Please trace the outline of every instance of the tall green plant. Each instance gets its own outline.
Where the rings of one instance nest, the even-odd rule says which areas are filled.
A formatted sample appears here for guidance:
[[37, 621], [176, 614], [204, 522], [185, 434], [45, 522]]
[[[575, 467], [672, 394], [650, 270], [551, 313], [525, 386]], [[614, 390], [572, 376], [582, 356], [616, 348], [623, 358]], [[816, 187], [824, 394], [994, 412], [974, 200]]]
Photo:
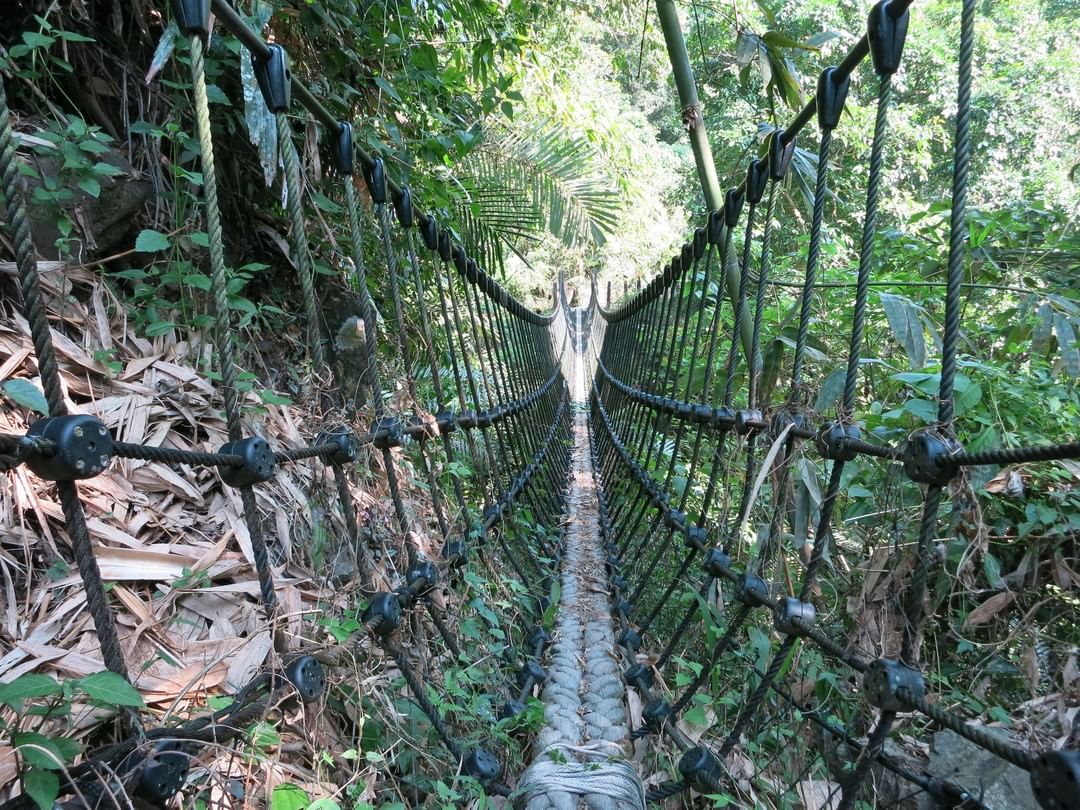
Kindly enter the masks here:
[[487, 130], [482, 145], [462, 163], [455, 180], [464, 191], [455, 211], [463, 227], [466, 246], [489, 267], [502, 267], [508, 251], [522, 257], [528, 247], [549, 233], [569, 247], [600, 247], [616, 228], [623, 201], [603, 167], [595, 149], [585, 138], [573, 135], [548, 121], [542, 121], [523, 129]]

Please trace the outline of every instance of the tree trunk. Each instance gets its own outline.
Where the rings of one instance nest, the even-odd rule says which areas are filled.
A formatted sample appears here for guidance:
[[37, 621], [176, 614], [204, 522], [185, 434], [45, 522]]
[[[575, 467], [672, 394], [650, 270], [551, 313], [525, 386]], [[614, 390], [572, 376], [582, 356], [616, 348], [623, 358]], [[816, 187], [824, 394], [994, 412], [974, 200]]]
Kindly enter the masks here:
[[[710, 145], [702, 114], [694, 77], [686, 45], [674, 0], [656, 0], [656, 6], [681, 104], [683, 121], [686, 126], [706, 204], [709, 211], [723, 209], [723, 198], [716, 173]], [[725, 261], [726, 257], [718, 256], [718, 260], [725, 269], [725, 280], [728, 294], [733, 307], [738, 305], [739, 273], [737, 266]], [[742, 309], [741, 340], [748, 363], [752, 363], [752, 322], [748, 306], [744, 303]]]

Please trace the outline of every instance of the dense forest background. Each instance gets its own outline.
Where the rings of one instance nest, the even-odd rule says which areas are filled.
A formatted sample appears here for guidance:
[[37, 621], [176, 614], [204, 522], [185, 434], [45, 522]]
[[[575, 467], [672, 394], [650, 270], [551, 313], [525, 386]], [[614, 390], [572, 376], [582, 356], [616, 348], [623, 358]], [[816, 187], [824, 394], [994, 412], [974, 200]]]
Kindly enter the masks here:
[[[286, 46], [294, 69], [334, 113], [355, 123], [357, 142], [386, 159], [389, 176], [408, 185], [508, 286], [540, 310], [550, 308], [552, 283], [562, 272], [576, 301], [584, 304], [594, 272], [606, 304], [651, 275], [707, 216], [652, 2], [485, 0], [243, 0], [237, 4], [263, 34]], [[81, 303], [97, 322], [71, 327], [93, 373], [115, 380], [124, 369], [124, 341], [109, 338], [113, 325], [162, 352], [193, 341], [210, 323], [198, 145], [194, 139], [187, 53], [164, 2], [105, 0], [16, 0], [0, 19], [0, 65], [19, 140], [19, 166], [31, 189], [36, 249], [69, 269], [77, 290], [102, 290]], [[1012, 0], [978, 7], [971, 204], [957, 426], [967, 449], [1075, 440], [1080, 419], [1080, 44], [1080, 6], [1070, 0]], [[951, 530], [940, 539], [928, 665], [944, 698], [983, 720], [1028, 736], [1077, 734], [1039, 725], [1080, 698], [1076, 611], [1080, 594], [1080, 463], [1062, 462], [1037, 467], [977, 468], [952, 493]], [[896, 82], [879, 225], [874, 290], [859, 411], [865, 429], [893, 443], [935, 418], [955, 107], [958, 4], [918, 0]], [[242, 324], [247, 387], [272, 414], [303, 401], [306, 371], [274, 128], [237, 40], [218, 31], [207, 58], [234, 309]], [[721, 183], [736, 184], [774, 126], [784, 126], [812, 93], [819, 70], [841, 58], [865, 29], [867, 3], [844, 0], [687, 0], [679, 8]], [[840, 393], [877, 87], [869, 70], [857, 74], [834, 144], [820, 289], [815, 295], [809, 378], [820, 381], [809, 399], [817, 413], [830, 413]], [[323, 300], [326, 338], [344, 356], [340, 329], [360, 306], [348, 280], [348, 228], [319, 127], [298, 110], [293, 113], [309, 198], [308, 225]], [[817, 142], [801, 142], [778, 210], [771, 285], [763, 332], [764, 398], [778, 385], [794, 344], [797, 290], [804, 264]], [[859, 554], [883, 548], [882, 566], [902, 558], [920, 502], [915, 486], [875, 465], [847, 466], [838, 547]], [[870, 588], [862, 573], [837, 563], [834, 618], [857, 646], [896, 629], [875, 612], [895, 595], [896, 581]], [[24, 357], [3, 365], [3, 405], [13, 429], [37, 407]], [[790, 497], [796, 525], [809, 526], [820, 500], [825, 468], [800, 460]], [[369, 287], [381, 312], [388, 306], [375, 232], [368, 229]], [[462, 674], [462, 706], [482, 689], [478, 677]], [[18, 564], [46, 569], [53, 561], [40, 556]], [[7, 269], [14, 253], [6, 235], [0, 238]], [[793, 555], [806, 545], [806, 536], [790, 538]], [[380, 768], [373, 742], [365, 767]], [[209, 362], [193, 351], [184, 362]]]

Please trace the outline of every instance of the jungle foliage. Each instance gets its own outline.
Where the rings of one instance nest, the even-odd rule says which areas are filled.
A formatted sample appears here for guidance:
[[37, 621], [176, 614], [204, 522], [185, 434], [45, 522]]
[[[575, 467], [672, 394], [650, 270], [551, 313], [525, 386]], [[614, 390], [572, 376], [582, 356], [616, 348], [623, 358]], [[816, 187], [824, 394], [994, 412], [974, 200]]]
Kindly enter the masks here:
[[[389, 174], [404, 183], [517, 291], [543, 309], [558, 271], [584, 296], [596, 271], [605, 303], [654, 271], [705, 213], [652, 3], [620, 0], [319, 0], [239, 2], [254, 26], [287, 47], [296, 71], [334, 112], [354, 122], [358, 143], [386, 158]], [[23, 164], [55, 258], [95, 267], [145, 338], [181, 335], [209, 324], [197, 142], [193, 140], [186, 48], [176, 41], [165, 2], [18, 0], [0, 21], [0, 69], [17, 112]], [[1075, 36], [1080, 10], [1068, 0], [1015, 0], [979, 5], [973, 171], [958, 401], [960, 437], [968, 449], [1075, 440], [1080, 419], [1080, 152], [1080, 53]], [[932, 597], [935, 677], [950, 699], [989, 721], [1014, 723], [1004, 708], [1031, 696], [1080, 695], [1076, 609], [1080, 580], [1080, 465], [1061, 463], [1029, 468], [979, 468], [952, 493], [952, 516]], [[895, 89], [869, 326], [857, 412], [865, 430], [894, 444], [934, 420], [952, 161], [957, 4], [919, 0]], [[772, 128], [786, 124], [812, 91], [819, 70], [840, 58], [864, 29], [867, 3], [853, 0], [689, 0], [680, 6], [719, 174], [736, 184]], [[274, 136], [235, 38], [216, 32], [207, 62], [233, 268], [230, 300], [247, 335], [286, 334], [298, 324]], [[821, 285], [815, 297], [807, 400], [817, 414], [831, 414], [841, 389], [877, 85], [868, 71], [855, 75], [844, 120], [834, 142]], [[802, 139], [778, 215], [763, 336], [764, 398], [782, 399], [792, 352], [816, 154], [815, 134]], [[838, 556], [866, 557], [880, 549], [899, 560], [918, 520], [918, 490], [881, 466], [854, 462], [846, 467]], [[324, 180], [329, 170], [320, 128], [297, 112], [321, 282], [348, 303], [346, 226], [341, 200]], [[824, 468], [802, 459], [789, 498], [797, 532], [786, 540], [795, 565], [822, 497]], [[837, 627], [855, 637], [862, 616], [846, 602], [859, 595], [864, 575], [839, 561], [826, 593]], [[122, 184], [147, 185], [121, 236], [98, 229]], [[476, 674], [465, 668], [446, 677], [447, 713], [468, 712], [482, 690]], [[272, 387], [291, 392], [304, 371], [291, 344], [266, 350], [285, 359]], [[479, 612], [462, 631], [494, 650], [498, 628]], [[379, 262], [368, 281], [380, 310], [387, 306]], [[733, 700], [720, 684], [703, 713]], [[327, 632], [347, 634], [353, 617], [336, 617]], [[819, 688], [831, 688], [837, 676], [821, 661]], [[6, 400], [26, 405], [28, 394], [4, 387]], [[704, 371], [684, 367], [682, 380]]]

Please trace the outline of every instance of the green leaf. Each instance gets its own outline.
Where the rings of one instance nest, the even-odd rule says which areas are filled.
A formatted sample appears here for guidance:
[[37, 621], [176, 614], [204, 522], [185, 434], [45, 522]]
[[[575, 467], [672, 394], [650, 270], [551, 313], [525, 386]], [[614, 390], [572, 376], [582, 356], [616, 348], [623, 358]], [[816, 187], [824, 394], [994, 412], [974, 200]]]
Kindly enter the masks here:
[[71, 31], [57, 31], [56, 35], [59, 39], [70, 42], [87, 43], [97, 41], [92, 37], [87, 36]]
[[928, 400], [918, 399], [911, 399], [904, 402], [903, 409], [923, 422], [928, 424], [933, 422], [937, 419], [938, 411], [938, 407], [935, 403]]
[[0, 684], [0, 702], [17, 709], [25, 700], [32, 698], [60, 695], [62, 691], [60, 685], [53, 679], [47, 676], [33, 673], [27, 673], [8, 683]]
[[879, 294], [890, 326], [897, 340], [905, 351], [913, 368], [922, 368], [926, 363], [926, 347], [924, 331], [918, 308], [909, 300], [902, 296], [881, 292]]
[[399, 95], [391, 83], [382, 77], [376, 76], [374, 79], [375, 84], [382, 90], [396, 100], [400, 101], [401, 99]]
[[59, 778], [55, 773], [37, 768], [31, 768], [22, 775], [23, 790], [31, 797], [41, 810], [51, 810], [58, 796], [59, 790]]
[[208, 101], [212, 104], [218, 104], [227, 106], [231, 106], [231, 102], [221, 88], [213, 84], [208, 84], [206, 87]]
[[708, 719], [704, 707], [699, 705], [696, 705], [684, 713], [684, 718], [687, 723], [693, 726], [703, 727], [708, 725]]
[[1063, 365], [1067, 373], [1074, 378], [1080, 377], [1080, 346], [1078, 346], [1073, 325], [1068, 316], [1060, 312], [1055, 314], [1054, 321], [1054, 329], [1057, 339]]
[[76, 686], [94, 699], [113, 706], [121, 706], [140, 707], [144, 706], [144, 702], [138, 691], [129, 683], [119, 675], [110, 671], [103, 671], [86, 676], [75, 681]]
[[12, 735], [12, 743], [18, 750], [25, 762], [32, 766], [48, 770], [54, 770], [62, 768], [68, 760], [60, 746], [53, 740], [37, 732], [18, 732]]
[[95, 198], [99, 197], [101, 190], [100, 183], [92, 177], [86, 177], [79, 180], [77, 184], [81, 189], [91, 196]]
[[289, 397], [277, 394], [271, 390], [264, 389], [259, 392], [259, 396], [262, 402], [266, 404], [277, 405], [291, 405], [292, 401]]
[[1053, 322], [1053, 310], [1049, 302], [1044, 301], [1038, 308], [1036, 312], [1037, 323], [1032, 332], [1032, 351], [1039, 355], [1045, 355], [1049, 348]]
[[838, 368], [829, 374], [822, 383], [813, 409], [819, 413], [823, 413], [832, 407], [842, 395], [846, 380], [847, 368]]
[[17, 378], [6, 381], [2, 387], [5, 395], [20, 405], [43, 415], [48, 415], [48, 402], [38, 387], [27, 380]]
[[48, 48], [55, 42], [55, 38], [37, 32], [27, 31], [22, 33], [22, 40], [30, 49], [43, 48]]
[[169, 249], [171, 245], [171, 241], [167, 235], [150, 229], [144, 229], [139, 234], [136, 240], [135, 249], [139, 252], [150, 253], [164, 251]]
[[305, 810], [311, 802], [307, 793], [296, 785], [283, 784], [275, 787], [271, 797], [270, 810]]
[[782, 33], [775, 31], [769, 31], [764, 34], [762, 38], [765, 43], [771, 47], [776, 47], [793, 48], [811, 51], [816, 51], [820, 49], [813, 44], [800, 42]]
[[281, 744], [281, 737], [279, 732], [269, 722], [258, 722], [249, 731], [249, 737], [252, 746], [259, 749], [266, 749], [276, 747]]

